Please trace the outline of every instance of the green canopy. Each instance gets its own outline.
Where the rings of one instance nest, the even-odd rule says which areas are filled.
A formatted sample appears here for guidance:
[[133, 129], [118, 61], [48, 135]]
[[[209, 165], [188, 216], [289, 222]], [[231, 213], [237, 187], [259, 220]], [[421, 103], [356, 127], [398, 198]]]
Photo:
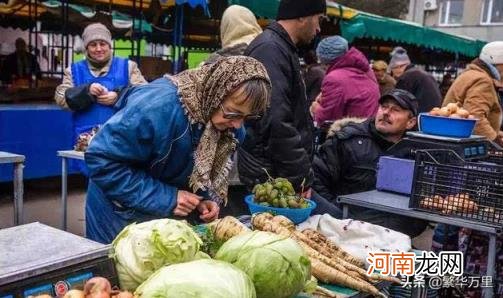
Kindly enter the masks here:
[[[333, 17], [342, 19], [339, 23], [341, 35], [350, 42], [360, 38], [366, 38], [414, 45], [420, 47], [434, 49], [461, 55], [468, 57], [476, 57], [486, 42], [468, 37], [454, 35], [430, 28], [414, 23], [405, 21], [366, 13], [343, 6], [332, 1], [327, 1], [327, 15]], [[257, 16], [271, 19], [275, 19], [280, 0], [228, 0], [229, 5], [234, 4], [238, 4], [246, 7], [253, 11]]]
[[358, 38], [368, 38], [416, 45], [422, 47], [430, 48], [458, 54], [469, 57], [474, 57], [478, 56], [485, 42], [480, 40], [450, 34], [413, 23], [395, 19], [387, 18], [360, 12], [352, 18], [340, 22], [341, 35], [350, 42]]
[[256, 15], [260, 17], [271, 19], [275, 19], [277, 14], [278, 9], [280, 0], [228, 0], [229, 5], [235, 4], [247, 7]]

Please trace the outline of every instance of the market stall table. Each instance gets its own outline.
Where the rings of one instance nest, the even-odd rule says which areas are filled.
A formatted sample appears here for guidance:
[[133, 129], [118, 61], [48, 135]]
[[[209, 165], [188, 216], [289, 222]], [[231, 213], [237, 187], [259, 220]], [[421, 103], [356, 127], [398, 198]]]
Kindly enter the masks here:
[[[56, 176], [60, 176], [60, 161], [55, 152], [64, 148], [73, 148], [73, 134], [72, 113], [54, 104], [0, 104], [0, 151], [13, 152], [22, 155], [26, 157], [23, 173], [24, 179], [30, 179]], [[0, 182], [8, 182], [12, 181], [12, 174], [0, 171]]]
[[[421, 219], [432, 222], [441, 223], [454, 226], [467, 228], [478, 231], [488, 233], [489, 237], [488, 257], [487, 268], [487, 276], [492, 276], [495, 281], [496, 247], [496, 238], [502, 231], [502, 226], [490, 225], [474, 221], [461, 219], [413, 209], [409, 207], [409, 198], [408, 196], [374, 190], [365, 192], [339, 196], [337, 200], [343, 207], [343, 218], [348, 218], [348, 205], [353, 205], [404, 216]], [[488, 287], [483, 289], [483, 296], [487, 298], [494, 296], [492, 287]]]
[[67, 204], [68, 192], [67, 187], [68, 165], [68, 159], [84, 160], [84, 152], [72, 150], [64, 150], [62, 151], [57, 151], [57, 156], [62, 157], [62, 171], [61, 175], [62, 183], [62, 189], [61, 200], [62, 210], [61, 227], [62, 231], [67, 229]]
[[2, 256], [0, 260], [0, 297], [25, 297], [46, 294], [56, 297], [62, 297], [67, 290], [71, 288], [82, 287], [86, 280], [94, 276], [102, 276], [108, 278], [114, 285], [118, 285], [117, 276], [113, 262], [108, 256], [111, 246], [95, 242], [67, 232], [62, 231], [40, 223], [36, 222], [0, 230], [0, 246], [2, 250]]
[[0, 164], [13, 164], [14, 166], [13, 174], [14, 194], [14, 224], [18, 225], [23, 223], [23, 194], [24, 190], [23, 185], [23, 171], [25, 156], [22, 155], [5, 152], [0, 151]]

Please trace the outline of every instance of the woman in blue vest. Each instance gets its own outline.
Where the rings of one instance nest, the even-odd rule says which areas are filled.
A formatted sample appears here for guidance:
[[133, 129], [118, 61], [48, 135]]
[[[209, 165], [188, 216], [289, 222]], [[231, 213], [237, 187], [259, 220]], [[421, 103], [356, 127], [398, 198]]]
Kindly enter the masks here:
[[86, 59], [75, 63], [65, 70], [63, 81], [56, 89], [55, 100], [61, 106], [73, 111], [74, 142], [81, 133], [89, 131], [94, 127], [105, 123], [116, 111], [115, 104], [122, 89], [131, 85], [139, 85], [147, 83], [143, 77], [136, 63], [127, 59], [113, 56], [111, 33], [102, 23], [93, 23], [86, 27], [82, 36]]
[[117, 104], [121, 108], [102, 128], [93, 139], [85, 155], [90, 177], [86, 201], [86, 237], [102, 243], [110, 243], [128, 223], [175, 216], [197, 218], [208, 223], [219, 216], [219, 204], [227, 201], [228, 177], [232, 163], [231, 156], [239, 142], [244, 139], [243, 123], [245, 119], [254, 119], [266, 109], [269, 101], [270, 81], [264, 66], [254, 58], [241, 56], [223, 58], [214, 63], [183, 72], [173, 77], [163, 77], [145, 85], [129, 88], [122, 93]]

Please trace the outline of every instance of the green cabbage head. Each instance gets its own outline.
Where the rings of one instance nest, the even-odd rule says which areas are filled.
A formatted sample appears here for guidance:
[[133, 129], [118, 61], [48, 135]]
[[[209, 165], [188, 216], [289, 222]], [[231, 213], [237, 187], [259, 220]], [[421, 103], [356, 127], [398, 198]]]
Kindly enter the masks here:
[[259, 231], [237, 235], [224, 243], [215, 256], [216, 259], [226, 261], [233, 264], [248, 274], [253, 281], [258, 298], [273, 298], [291, 297], [301, 292], [304, 286], [311, 276], [310, 269], [310, 262], [303, 250], [295, 241], [287, 237], [277, 235], [272, 233]]
[[159, 219], [137, 224], [133, 223], [124, 228], [114, 240], [112, 243], [113, 248], [111, 255], [115, 262], [121, 288], [125, 290], [133, 291], [151, 275], [161, 267], [172, 264], [190, 261], [198, 257], [199, 248], [202, 242], [192, 228], [184, 222], [170, 219]]
[[138, 287], [135, 293], [135, 297], [152, 298], [163, 298], [167, 297], [188, 298], [256, 298], [254, 286], [250, 278], [242, 271], [236, 267], [228, 263], [210, 259], [203, 259], [164, 267], [157, 271]]

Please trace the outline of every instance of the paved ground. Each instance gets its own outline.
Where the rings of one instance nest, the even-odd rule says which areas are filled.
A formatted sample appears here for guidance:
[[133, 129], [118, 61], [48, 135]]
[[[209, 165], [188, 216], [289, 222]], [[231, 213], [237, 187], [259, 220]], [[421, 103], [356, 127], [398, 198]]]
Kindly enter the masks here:
[[[61, 228], [61, 190], [60, 177], [48, 179], [25, 181], [25, 187], [24, 222], [26, 223], [38, 221], [57, 228]], [[70, 176], [68, 187], [69, 192], [68, 201], [68, 231], [78, 235], [84, 235], [85, 228], [84, 211], [84, 207], [86, 184], [85, 178], [78, 176]], [[3, 183], [0, 186], [0, 228], [5, 228], [13, 225], [12, 185]], [[432, 230], [428, 229], [421, 235], [413, 239], [413, 245], [419, 249], [429, 249], [431, 245]], [[237, 196], [241, 197], [241, 192], [230, 192]], [[227, 209], [225, 213], [232, 213], [232, 210]]]

